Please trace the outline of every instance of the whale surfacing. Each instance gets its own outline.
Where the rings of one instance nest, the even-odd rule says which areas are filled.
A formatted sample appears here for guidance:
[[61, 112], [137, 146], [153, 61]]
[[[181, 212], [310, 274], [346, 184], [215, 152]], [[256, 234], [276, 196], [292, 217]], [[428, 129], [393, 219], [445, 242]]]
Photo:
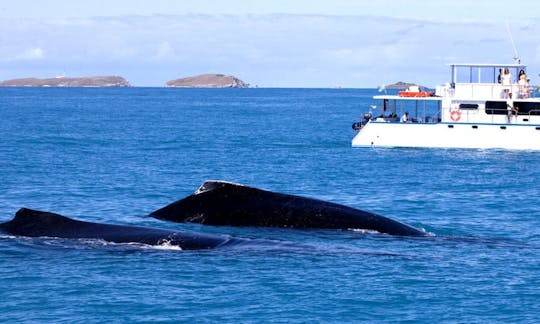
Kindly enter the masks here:
[[97, 239], [117, 243], [140, 243], [150, 245], [157, 245], [166, 244], [179, 247], [184, 250], [211, 249], [236, 240], [223, 236], [210, 235], [191, 232], [181, 232], [134, 226], [129, 226], [95, 223], [76, 220], [58, 214], [22, 208], [16, 214], [14, 218], [10, 221], [0, 224], [0, 230], [11, 235], [33, 237], [52, 237], [74, 239]]
[[224, 181], [206, 181], [193, 194], [155, 211], [148, 215], [152, 217], [177, 222], [189, 222], [213, 225], [270, 227], [333, 229], [354, 229], [371, 230], [386, 234], [404, 236], [425, 236], [426, 233], [410, 226], [380, 215], [334, 203], [312, 198], [273, 192]]

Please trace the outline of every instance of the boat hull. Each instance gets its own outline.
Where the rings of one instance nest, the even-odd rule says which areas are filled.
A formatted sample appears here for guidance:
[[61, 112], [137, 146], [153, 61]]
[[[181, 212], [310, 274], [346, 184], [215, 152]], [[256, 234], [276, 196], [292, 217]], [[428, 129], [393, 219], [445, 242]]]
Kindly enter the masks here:
[[369, 121], [352, 140], [352, 147], [416, 147], [439, 148], [466, 148], [489, 149], [534, 150], [540, 150], [540, 125], [506, 124], [462, 123], [394, 123]]

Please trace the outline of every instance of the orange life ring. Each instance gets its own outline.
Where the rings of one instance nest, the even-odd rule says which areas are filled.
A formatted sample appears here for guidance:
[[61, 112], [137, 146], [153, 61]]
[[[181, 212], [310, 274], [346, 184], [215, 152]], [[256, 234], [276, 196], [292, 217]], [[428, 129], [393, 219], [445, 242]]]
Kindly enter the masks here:
[[456, 122], [460, 120], [461, 116], [461, 114], [460, 110], [453, 110], [452, 112], [451, 110], [450, 116], [451, 120]]

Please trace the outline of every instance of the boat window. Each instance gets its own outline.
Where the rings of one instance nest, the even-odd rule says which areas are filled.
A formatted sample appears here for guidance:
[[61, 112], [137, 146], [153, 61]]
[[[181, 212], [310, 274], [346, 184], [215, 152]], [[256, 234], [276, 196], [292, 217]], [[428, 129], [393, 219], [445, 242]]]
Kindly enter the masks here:
[[455, 75], [455, 82], [460, 83], [495, 83], [495, 67], [465, 66], [456, 66], [454, 71]]
[[493, 67], [480, 67], [479, 76], [480, 74], [480, 83], [497, 83], [498, 71], [498, 69]]
[[519, 70], [524, 69], [524, 70], [527, 69], [523, 66], [517, 67], [499, 66], [501, 67], [497, 67], [497, 81], [496, 81], [498, 84], [499, 75], [501, 75], [504, 69], [507, 68], [508, 68], [510, 75], [511, 73], [512, 79], [512, 83], [517, 83], [517, 79], [519, 72]]
[[422, 123], [436, 123], [441, 121], [441, 100], [425, 100], [424, 98], [417, 100], [413, 100], [413, 98], [407, 98], [405, 99], [391, 100], [383, 99], [382, 103], [372, 106], [373, 114], [376, 118], [382, 118], [388, 122], [399, 122], [400, 117], [406, 112], [409, 112], [409, 117], [412, 121]]
[[471, 67], [470, 72], [470, 79], [472, 83], [480, 83], [481, 81], [480, 68], [478, 67]]
[[513, 83], [517, 83], [518, 78], [519, 74], [519, 68], [513, 67], [515, 68], [509, 68], [509, 70], [512, 76], [512, 81]]
[[478, 109], [479, 105], [477, 104], [475, 104], [463, 103], [459, 105], [459, 108], [465, 110], [469, 110]]
[[525, 69], [525, 66], [517, 65], [508, 66], [488, 65], [489, 66], [481, 65], [452, 65], [452, 83], [478, 83], [489, 84], [498, 83], [499, 77], [504, 68], [508, 68], [512, 76], [514, 82], [516, 82], [519, 70], [521, 69]]
[[491, 114], [500, 115], [507, 114], [506, 103], [506, 101], [487, 101], [485, 105], [485, 108], [486, 114]]
[[[540, 102], [529, 102], [517, 101], [513, 103], [518, 109], [520, 115], [540, 115]], [[498, 115], [507, 113], [506, 101], [487, 101], [485, 106], [486, 114], [493, 114]]]
[[455, 82], [458, 83], [470, 83], [471, 81], [471, 68], [469, 67], [463, 67], [459, 66], [461, 67], [456, 67], [457, 71], [455, 72], [457, 73]]
[[540, 115], [540, 102], [515, 102], [515, 104], [519, 110], [519, 114]]

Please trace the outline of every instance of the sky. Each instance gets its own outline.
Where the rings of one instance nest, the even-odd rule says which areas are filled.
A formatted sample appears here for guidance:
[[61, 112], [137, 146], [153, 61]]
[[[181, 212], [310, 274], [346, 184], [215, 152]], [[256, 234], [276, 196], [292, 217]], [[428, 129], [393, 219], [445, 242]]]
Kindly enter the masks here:
[[516, 53], [527, 66], [533, 84], [540, 84], [540, 2], [528, 0], [513, 2], [496, 0], [454, 1], [392, 0], [311, 0], [196, 0], [106, 0], [80, 1], [54, 0], [42, 1], [20, 0], [0, 0], [0, 80], [27, 77], [118, 75], [125, 77], [135, 86], [162, 86], [169, 80], [205, 73], [217, 73], [233, 75], [254, 86], [267, 87], [336, 87], [371, 88], [400, 81], [412, 82], [431, 87], [450, 81], [449, 63], [512, 63]]

